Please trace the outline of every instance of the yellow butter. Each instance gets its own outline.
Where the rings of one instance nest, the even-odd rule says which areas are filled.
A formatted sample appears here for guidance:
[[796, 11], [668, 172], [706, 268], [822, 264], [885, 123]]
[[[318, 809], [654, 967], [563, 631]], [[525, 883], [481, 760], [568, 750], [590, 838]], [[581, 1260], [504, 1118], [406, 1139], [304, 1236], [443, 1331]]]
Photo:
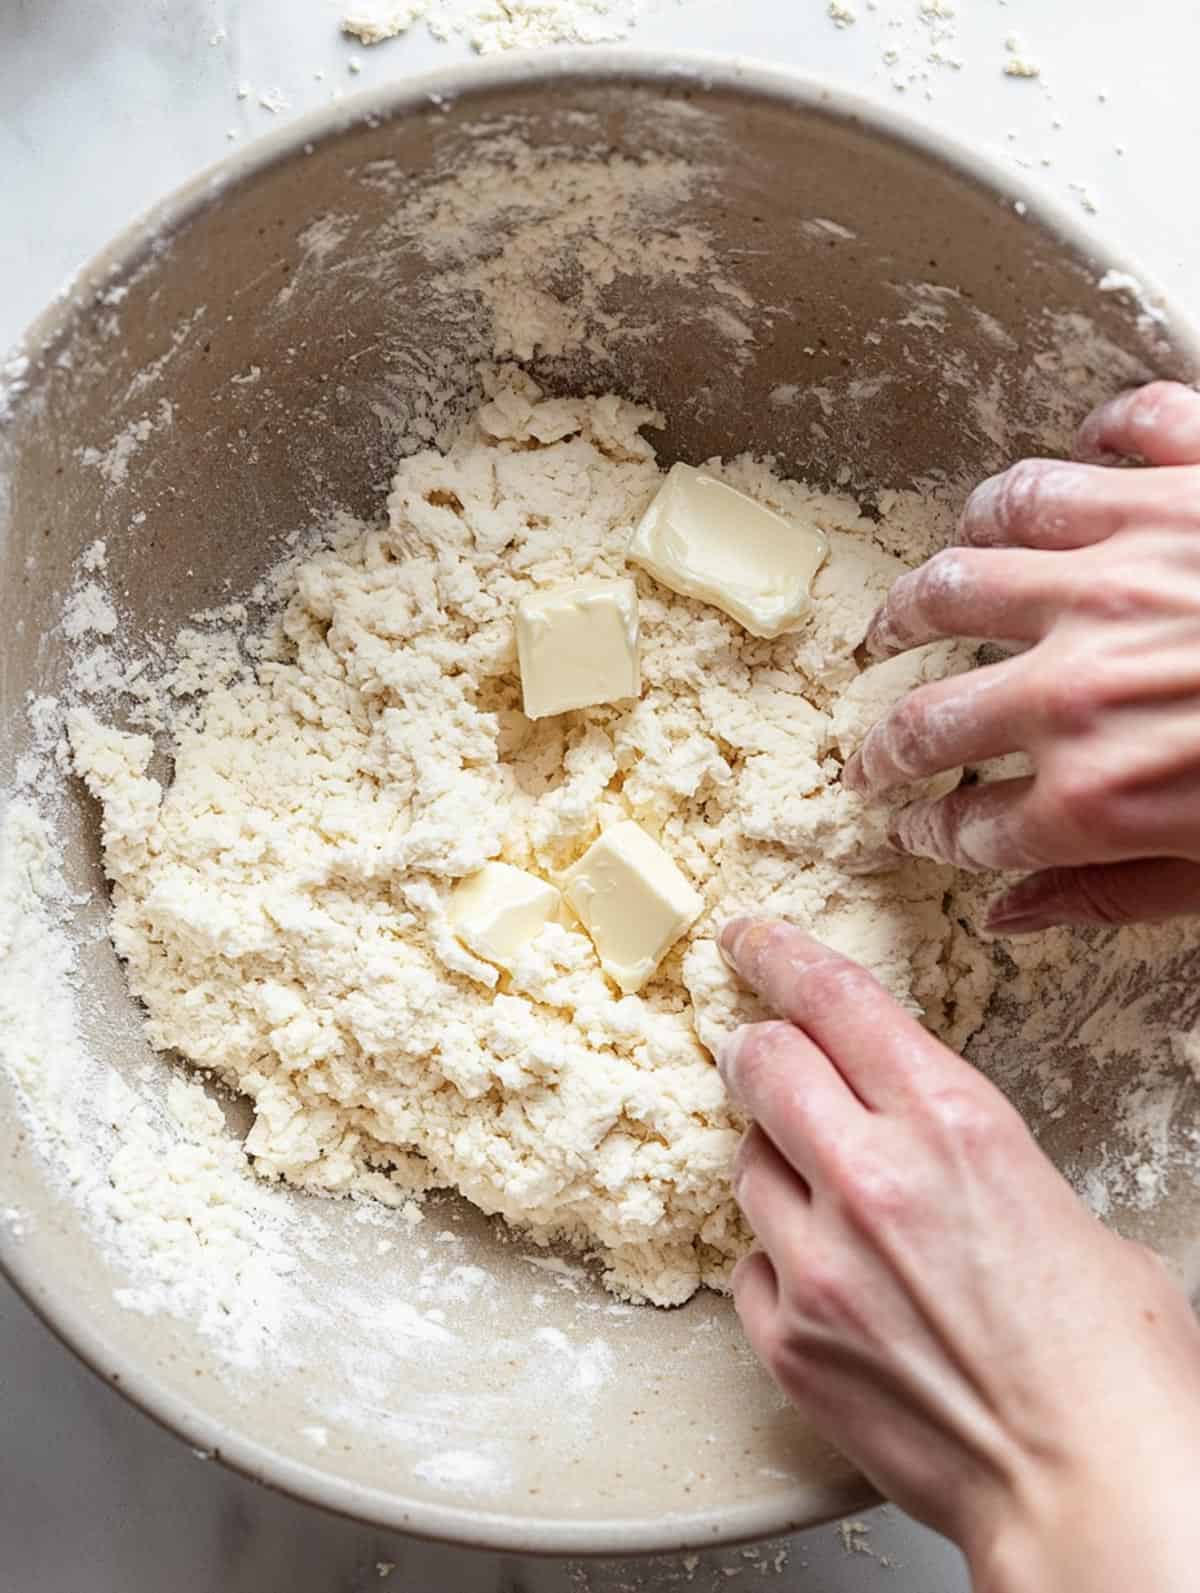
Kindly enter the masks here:
[[640, 689], [637, 588], [631, 578], [613, 580], [588, 580], [529, 594], [518, 602], [516, 630], [525, 715], [537, 719], [575, 709], [638, 697]]
[[628, 557], [673, 591], [715, 605], [756, 636], [771, 639], [795, 627], [809, 609], [812, 580], [828, 553], [828, 539], [816, 525], [785, 518], [699, 469], [681, 463], [674, 465], [636, 529], [628, 549]]
[[564, 897], [593, 939], [602, 967], [624, 993], [634, 993], [646, 983], [676, 940], [691, 926], [705, 904], [667, 852], [633, 821], [623, 821], [606, 830], [564, 877]]
[[478, 957], [508, 969], [521, 948], [560, 912], [562, 897], [554, 886], [528, 872], [503, 862], [488, 862], [482, 869], [460, 881], [451, 894], [448, 914], [456, 935]]

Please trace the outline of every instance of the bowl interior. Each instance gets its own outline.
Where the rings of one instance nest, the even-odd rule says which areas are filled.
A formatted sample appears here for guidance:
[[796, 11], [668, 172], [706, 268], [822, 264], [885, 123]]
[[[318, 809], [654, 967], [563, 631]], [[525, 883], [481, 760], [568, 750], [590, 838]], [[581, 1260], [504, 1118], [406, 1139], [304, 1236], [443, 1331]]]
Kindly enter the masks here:
[[[160, 1163], [188, 1134], [166, 1096], [170, 1065], [149, 1051], [107, 938], [95, 811], [54, 760], [60, 722], [52, 702], [77, 689], [95, 638], [68, 635], [61, 619], [90, 545], [102, 538], [121, 629], [104, 643], [126, 658], [163, 646], [192, 615], [248, 591], [297, 535], [315, 534], [338, 508], [378, 515], [397, 455], [440, 439], [478, 395], [483, 364], [520, 362], [552, 391], [617, 391], [663, 409], [662, 458], [772, 453], [788, 473], [849, 487], [886, 513], [888, 488], [955, 491], [1022, 453], [1060, 451], [1090, 403], [1145, 375], [1194, 372], [1193, 342], [1123, 294], [1095, 290], [1104, 267], [1062, 223], [1015, 208], [990, 183], [829, 93], [715, 64], [671, 67], [603, 56], [482, 71], [388, 92], [298, 127], [205, 178], [123, 239], [40, 324], [12, 378], [0, 454], [0, 599], [4, 629], [0, 785], [17, 793], [6, 846], [29, 879], [29, 809], [45, 814], [52, 839], [40, 896], [22, 887], [24, 961], [12, 959], [0, 1015], [23, 1009], [0, 1076], [0, 1245], [19, 1286], [91, 1363], [200, 1445], [279, 1485], [388, 1525], [520, 1549], [633, 1551], [773, 1532], [854, 1506], [864, 1492], [849, 1466], [787, 1411], [743, 1347], [729, 1303], [707, 1295], [672, 1313], [617, 1305], [573, 1258], [546, 1256], [448, 1198], [412, 1228], [397, 1216], [250, 1186], [233, 1204], [245, 1253], [231, 1284], [197, 1254], [192, 1270], [150, 1255], [114, 1210], [108, 1168], [131, 1138]], [[976, 1051], [1010, 1086], [1049, 1149], [1114, 1219], [1194, 1269], [1197, 1195], [1183, 1168], [1198, 1090], [1172, 1045], [1200, 1001], [1193, 962], [1150, 937], [1132, 951], [1091, 946], [1095, 976], [1065, 968], [1062, 990], [1026, 989], [1017, 965]], [[1105, 1001], [1126, 1027], [1091, 1023]], [[54, 921], [69, 909], [69, 956]]]

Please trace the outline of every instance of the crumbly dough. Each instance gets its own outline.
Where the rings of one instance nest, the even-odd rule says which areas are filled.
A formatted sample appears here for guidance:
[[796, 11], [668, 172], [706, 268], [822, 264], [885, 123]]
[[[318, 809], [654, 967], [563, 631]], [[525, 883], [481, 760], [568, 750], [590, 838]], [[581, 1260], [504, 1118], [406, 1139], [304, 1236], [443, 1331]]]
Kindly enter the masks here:
[[[944, 643], [862, 673], [854, 655], [871, 614], [903, 564], [883, 549], [884, 530], [845, 497], [823, 495], [748, 458], [706, 467], [775, 509], [814, 513], [831, 541], [806, 624], [776, 641], [756, 640], [716, 609], [674, 595], [624, 563], [627, 536], [663, 478], [643, 432], [660, 418], [619, 398], [545, 399], [527, 379], [508, 377], [444, 454], [428, 450], [400, 464], [383, 528], [350, 527], [287, 574], [288, 601], [231, 680], [227, 644], [214, 649], [222, 664], [174, 735], [174, 777], [165, 791], [148, 773], [154, 744], [75, 710], [69, 727], [77, 766], [102, 804], [105, 866], [113, 883], [112, 937], [147, 1013], [147, 1034], [250, 1098], [255, 1116], [246, 1147], [260, 1173], [315, 1191], [370, 1194], [399, 1205], [412, 1191], [449, 1186], [543, 1241], [563, 1237], [600, 1257], [609, 1287], [631, 1298], [679, 1304], [703, 1282], [721, 1288], [750, 1238], [732, 1200], [727, 1172], [741, 1127], [706, 1049], [733, 1023], [761, 1015], [721, 963], [712, 936], [726, 915], [746, 909], [789, 917], [869, 965], [907, 1005], [957, 1045], [977, 1025], [992, 984], [990, 958], [960, 923], [952, 872], [885, 856], [881, 817], [838, 784], [841, 761], [884, 705], [963, 661]], [[705, 899], [706, 912], [640, 995], [623, 997], [604, 977], [586, 934], [551, 923], [523, 952], [510, 977], [472, 956], [452, 935], [445, 910], [455, 880], [497, 857], [555, 880], [616, 817], [632, 817], [659, 839]], [[534, 585], [633, 573], [640, 589], [644, 688], [641, 700], [532, 722], [523, 717], [512, 624], [516, 601]]]

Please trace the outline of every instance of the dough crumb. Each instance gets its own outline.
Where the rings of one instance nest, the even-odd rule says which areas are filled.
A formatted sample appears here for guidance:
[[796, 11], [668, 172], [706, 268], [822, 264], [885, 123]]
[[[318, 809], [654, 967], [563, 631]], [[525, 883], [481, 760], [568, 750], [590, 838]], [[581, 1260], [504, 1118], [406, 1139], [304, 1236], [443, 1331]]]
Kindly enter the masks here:
[[420, 0], [383, 0], [383, 3], [364, 3], [353, 6], [341, 18], [341, 32], [358, 39], [364, 46], [371, 46], [406, 33], [426, 12], [427, 6]]
[[[839, 785], [840, 766], [874, 719], [898, 696], [967, 662], [962, 646], [940, 643], [863, 671], [855, 657], [873, 611], [904, 564], [885, 549], [889, 514], [869, 519], [850, 498], [780, 478], [751, 457], [705, 462], [705, 469], [772, 510], [822, 528], [830, 548], [800, 628], [769, 641], [752, 636], [717, 608], [675, 594], [625, 562], [629, 534], [664, 479], [645, 434], [662, 424], [655, 411], [617, 398], [547, 399], [533, 381], [515, 372], [491, 379], [486, 402], [449, 445], [401, 461], [382, 526], [341, 520], [325, 545], [274, 573], [284, 605], [260, 634], [182, 633], [169, 786], [150, 774], [154, 743], [75, 709], [67, 722], [76, 767], [102, 805], [104, 862], [113, 890], [112, 934], [155, 1047], [178, 1052], [250, 1100], [255, 1115], [244, 1149], [261, 1177], [332, 1195], [374, 1196], [417, 1227], [420, 1191], [451, 1188], [543, 1243], [560, 1239], [599, 1259], [608, 1288], [627, 1299], [679, 1305], [704, 1283], [720, 1290], [751, 1241], [728, 1180], [743, 1121], [728, 1099], [709, 1052], [732, 1026], [763, 1014], [722, 962], [714, 938], [722, 921], [748, 909], [794, 921], [874, 970], [906, 1007], [958, 1046], [978, 1024], [992, 985], [991, 957], [968, 930], [953, 871], [889, 852], [886, 816]], [[456, 882], [498, 860], [558, 885], [603, 829], [631, 819], [665, 850], [703, 904], [699, 917], [636, 995], [615, 988], [578, 923], [550, 920], [515, 953], [502, 979], [455, 936], [447, 908]], [[641, 697], [531, 721], [523, 715], [513, 616], [524, 594], [566, 581], [636, 578], [641, 613]], [[952, 511], [931, 498], [921, 525], [903, 525], [906, 543], [941, 540]]]
[[1014, 35], [1010, 35], [1005, 42], [1005, 48], [1008, 56], [1003, 65], [1004, 75], [1020, 79], [1035, 79], [1041, 77], [1041, 67], [1025, 53], [1020, 40]]

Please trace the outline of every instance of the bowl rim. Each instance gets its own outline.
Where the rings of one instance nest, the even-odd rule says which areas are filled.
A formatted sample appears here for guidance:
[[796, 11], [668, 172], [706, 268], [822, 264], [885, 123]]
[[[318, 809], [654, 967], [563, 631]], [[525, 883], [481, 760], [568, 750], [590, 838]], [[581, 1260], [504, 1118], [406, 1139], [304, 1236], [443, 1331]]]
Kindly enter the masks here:
[[[628, 47], [581, 47], [454, 64], [375, 85], [331, 106], [306, 113], [216, 162], [131, 221], [65, 284], [10, 351], [6, 370], [19, 370], [25, 385], [101, 292], [136, 272], [144, 261], [226, 193], [362, 124], [403, 119], [444, 103], [486, 99], [497, 90], [578, 83], [727, 92], [864, 128], [968, 182], [1049, 235], [1086, 266], [1125, 273], [1137, 281], [1145, 300], [1165, 311], [1164, 332], [1171, 346], [1200, 373], [1200, 324], [1172, 303], [1153, 278], [1070, 208], [987, 155], [841, 83], [739, 57], [699, 51], [666, 52]], [[800, 1484], [763, 1502], [654, 1517], [548, 1520], [402, 1497], [338, 1477], [269, 1447], [178, 1396], [93, 1325], [65, 1284], [40, 1275], [29, 1248], [0, 1226], [0, 1273], [61, 1342], [132, 1404], [203, 1455], [298, 1501], [379, 1528], [467, 1548], [522, 1554], [623, 1557], [688, 1551], [783, 1535], [877, 1504], [879, 1493], [861, 1476], [821, 1485]], [[11, 416], [18, 415], [24, 396], [19, 390], [11, 400]]]

